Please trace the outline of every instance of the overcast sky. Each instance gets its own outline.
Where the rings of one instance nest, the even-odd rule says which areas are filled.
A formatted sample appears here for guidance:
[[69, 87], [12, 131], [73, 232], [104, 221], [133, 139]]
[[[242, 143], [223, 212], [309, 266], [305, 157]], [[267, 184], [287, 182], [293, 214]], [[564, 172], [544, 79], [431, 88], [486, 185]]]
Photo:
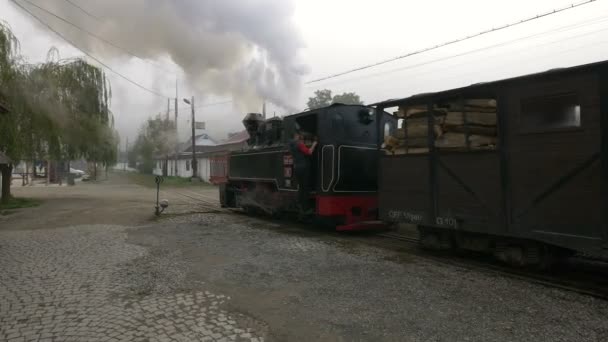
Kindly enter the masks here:
[[[306, 72], [297, 83], [302, 85], [295, 95], [286, 94], [289, 84], [261, 90], [288, 103], [293, 108], [304, 109], [307, 97], [316, 89], [328, 88], [337, 93], [355, 91], [367, 103], [432, 91], [602, 60], [608, 56], [608, 1], [599, 0], [594, 3], [478, 38], [370, 69], [310, 85], [303, 84], [305, 81], [410, 52], [569, 5], [575, 0], [497, 1], [465, 0], [455, 1], [437, 0], [415, 1], [385, 0], [363, 1], [333, 0], [243, 0], [237, 16], [229, 17], [235, 11], [228, 8], [226, 17], [219, 10], [210, 20], [205, 8], [187, 11], [190, 16], [171, 20], [188, 20], [213, 23], [211, 31], [225, 30], [244, 36], [234, 41], [245, 49], [261, 45], [288, 62], [290, 67], [298, 64], [298, 73]], [[155, 91], [171, 96], [175, 93], [175, 78], [179, 79], [180, 97], [195, 96], [200, 103], [212, 103], [232, 99], [231, 89], [239, 86], [232, 83], [220, 86], [217, 79], [205, 74], [194, 82], [183, 75], [183, 68], [177, 67], [169, 55], [150, 57], [164, 68], [178, 70], [173, 73], [126, 55], [107, 53], [91, 44], [90, 48], [107, 64], [124, 75]], [[56, 46], [64, 58], [84, 55], [63, 41], [6, 0], [0, 0], [0, 18], [8, 23], [21, 42], [21, 51], [30, 63], [44, 61], [49, 47]], [[113, 109], [120, 135], [134, 137], [144, 119], [166, 109], [166, 100], [146, 92], [108, 72], [113, 88]], [[197, 109], [197, 120], [207, 122], [208, 129], [213, 136], [220, 138], [230, 131], [240, 130], [242, 117], [246, 111], [261, 111], [261, 101], [255, 99], [236, 104], [227, 104]], [[71, 11], [69, 17], [120, 46], [136, 46], [143, 54], [155, 55], [127, 37], [137, 28], [117, 27], [116, 20], [111, 28], [96, 31], [96, 20], [79, 11]], [[217, 58], [205, 52], [210, 50], [225, 51], [223, 36], [200, 37], [205, 49], [195, 50], [181, 49], [184, 54], [194, 54], [187, 63], [190, 71], [206, 67], [204, 58]], [[119, 16], [92, 0], [71, 0], [103, 19], [107, 16]], [[252, 27], [264, 26], [266, 22], [280, 23], [249, 34], [247, 25], [217, 28], [220, 21], [242, 20]], [[137, 12], [137, 23], [146, 24], [164, 14], [164, 9], [156, 7], [148, 19], [146, 10]], [[66, 4], [65, 0], [28, 0], [48, 9], [55, 9]], [[72, 29], [44, 14], [36, 12], [60, 31], [69, 34]], [[180, 103], [180, 126], [185, 135], [189, 109]], [[157, 5], [167, 0], [132, 0], [132, 4]], [[189, 44], [197, 45], [198, 34], [183, 39]], [[270, 105], [269, 113], [285, 114], [283, 109]], [[218, 64], [235, 56], [219, 56]], [[238, 94], [249, 94], [243, 89], [238, 89]], [[169, 44], [161, 39], [154, 44]], [[226, 1], [238, 5], [238, 1]]]

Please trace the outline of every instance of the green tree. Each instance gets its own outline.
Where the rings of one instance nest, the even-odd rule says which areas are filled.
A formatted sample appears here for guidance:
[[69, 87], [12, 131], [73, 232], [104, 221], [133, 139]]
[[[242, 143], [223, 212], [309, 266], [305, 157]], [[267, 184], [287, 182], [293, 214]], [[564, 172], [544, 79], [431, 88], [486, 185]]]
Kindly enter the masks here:
[[159, 115], [157, 118], [148, 120], [142, 127], [139, 133], [130, 155], [130, 160], [134, 160], [140, 172], [149, 174], [153, 172], [156, 159], [167, 159], [169, 154], [171, 154], [177, 140], [175, 134], [175, 125], [173, 121], [161, 119]]
[[349, 92], [351, 93], [344, 93], [340, 95], [335, 95], [333, 98], [332, 103], [350, 104], [353, 105], [360, 105], [364, 104], [361, 100], [359, 95], [353, 92]]
[[[19, 83], [20, 71], [17, 66], [19, 43], [17, 39], [6, 26], [0, 23], [0, 102], [5, 106], [9, 107], [9, 100], [15, 92], [15, 86]], [[0, 112], [0, 151], [13, 160], [21, 153], [22, 137], [20, 133], [20, 118], [8, 108], [5, 108], [10, 110], [4, 113]], [[10, 194], [10, 182], [13, 166], [12, 164], [0, 164], [0, 171], [2, 175], [2, 191], [0, 200], [4, 202], [8, 201]]]
[[[14, 161], [43, 159], [68, 160], [82, 157], [94, 163], [101, 163], [106, 166], [116, 161], [116, 147], [118, 138], [113, 126], [113, 116], [109, 109], [111, 90], [102, 70], [89, 64], [82, 59], [60, 60], [56, 49], [50, 49], [46, 63], [35, 65], [23, 64], [18, 54], [19, 43], [7, 27], [0, 23], [0, 97], [8, 108], [8, 113], [0, 114], [0, 150]], [[2, 166], [3, 180], [9, 181], [13, 165]], [[2, 200], [7, 201], [10, 195], [10, 182], [3, 184]]]
[[327, 89], [323, 89], [325, 90], [318, 90], [314, 92], [315, 96], [314, 97], [310, 97], [307, 103], [308, 108], [311, 109], [311, 110], [328, 106], [332, 103], [332, 97], [331, 90]]
[[353, 92], [336, 95], [332, 97], [332, 91], [328, 89], [324, 89], [315, 91], [315, 96], [308, 99], [307, 105], [309, 109], [315, 109], [325, 107], [335, 103], [348, 104], [353, 104], [360, 105], [364, 104], [361, 100], [359, 95]]

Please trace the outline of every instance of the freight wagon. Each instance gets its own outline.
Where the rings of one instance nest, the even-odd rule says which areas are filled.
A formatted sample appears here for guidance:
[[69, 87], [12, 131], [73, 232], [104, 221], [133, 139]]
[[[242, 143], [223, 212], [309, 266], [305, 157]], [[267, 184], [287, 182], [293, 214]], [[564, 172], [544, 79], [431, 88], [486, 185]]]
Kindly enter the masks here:
[[387, 152], [381, 153], [379, 167], [379, 218], [387, 222], [418, 225], [422, 243], [427, 247], [440, 248], [458, 247], [471, 250], [491, 252], [502, 260], [521, 265], [541, 265], [551, 261], [553, 256], [577, 252], [604, 253], [608, 244], [608, 62], [601, 62], [449, 90], [376, 103], [378, 111], [397, 107], [398, 130], [386, 140]]

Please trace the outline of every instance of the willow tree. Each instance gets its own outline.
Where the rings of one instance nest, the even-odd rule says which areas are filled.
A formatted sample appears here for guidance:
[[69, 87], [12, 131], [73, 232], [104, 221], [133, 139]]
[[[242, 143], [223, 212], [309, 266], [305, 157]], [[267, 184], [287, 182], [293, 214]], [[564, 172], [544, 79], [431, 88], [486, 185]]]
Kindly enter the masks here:
[[[118, 138], [113, 126], [113, 118], [110, 109], [111, 89], [103, 71], [81, 59], [60, 60], [56, 49], [51, 49], [46, 63], [35, 65], [20, 64], [17, 53], [18, 42], [7, 27], [0, 25], [0, 91], [10, 112], [0, 117], [0, 150], [8, 155], [12, 160], [37, 159], [72, 160], [78, 158], [84, 158], [96, 165], [99, 161], [106, 166], [116, 161], [116, 147]], [[10, 183], [3, 190], [3, 199], [8, 200]], [[4, 171], [9, 177], [13, 166], [8, 166]]]
[[64, 61], [48, 62], [38, 67], [30, 73], [35, 84], [40, 82], [41, 90], [49, 93], [42, 97], [38, 96], [39, 112], [43, 111], [43, 107], [47, 108], [43, 116], [51, 120], [52, 126], [60, 128], [59, 140], [55, 140], [47, 138], [49, 155], [54, 158], [72, 160], [76, 158], [84, 158], [96, 164], [100, 162], [107, 166], [116, 160], [116, 153], [117, 135], [114, 129], [113, 117], [109, 107], [111, 92], [107, 80], [103, 71], [81, 59]]
[[[15, 91], [15, 85], [19, 83], [20, 74], [17, 66], [19, 43], [16, 37], [12, 33], [9, 28], [0, 22], [0, 103], [10, 111], [6, 112], [0, 111], [0, 151], [13, 160], [17, 160], [20, 155], [21, 139], [18, 115], [10, 110], [10, 100]], [[10, 194], [10, 181], [13, 167], [12, 164], [0, 164], [0, 171], [2, 175], [2, 193], [1, 199], [3, 202], [8, 201]]]

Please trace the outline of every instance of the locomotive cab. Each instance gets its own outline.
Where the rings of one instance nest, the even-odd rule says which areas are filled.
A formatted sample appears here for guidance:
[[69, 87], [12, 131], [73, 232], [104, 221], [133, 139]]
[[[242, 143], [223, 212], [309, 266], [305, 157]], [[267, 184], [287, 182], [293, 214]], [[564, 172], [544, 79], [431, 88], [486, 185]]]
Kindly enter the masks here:
[[[249, 146], [248, 150], [230, 154], [228, 184], [222, 187], [223, 206], [237, 207], [275, 214], [292, 212], [298, 213], [297, 197], [299, 189], [293, 166], [293, 158], [287, 146], [297, 132], [303, 135], [305, 143], [309, 147], [316, 138], [318, 144], [310, 160], [310, 180], [312, 190], [309, 195], [310, 207], [314, 209], [314, 218], [336, 226], [343, 226], [377, 219], [377, 169], [379, 150], [379, 142], [383, 141], [385, 133], [396, 127], [396, 121], [391, 115], [366, 106], [335, 104], [331, 106], [284, 117], [281, 126], [281, 139], [279, 143], [261, 146]], [[378, 126], [383, 128], [378, 133]], [[376, 124], [379, 118], [381, 125]]]

